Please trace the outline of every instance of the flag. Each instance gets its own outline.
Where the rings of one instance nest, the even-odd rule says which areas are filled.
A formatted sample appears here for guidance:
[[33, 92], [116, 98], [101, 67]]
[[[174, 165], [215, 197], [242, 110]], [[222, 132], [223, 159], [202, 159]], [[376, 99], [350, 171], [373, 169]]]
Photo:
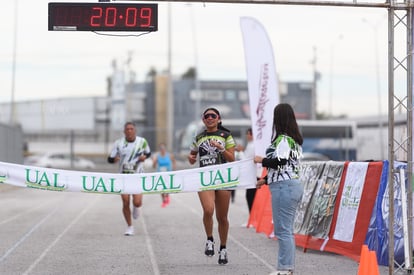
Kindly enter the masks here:
[[272, 132], [273, 112], [274, 108], [279, 102], [279, 93], [273, 51], [271, 43], [263, 26], [256, 19], [249, 17], [241, 17], [240, 22], [242, 32], [245, 55], [246, 68], [247, 72], [250, 111], [255, 148], [255, 155], [259, 155], [264, 156], [266, 149], [270, 143]]

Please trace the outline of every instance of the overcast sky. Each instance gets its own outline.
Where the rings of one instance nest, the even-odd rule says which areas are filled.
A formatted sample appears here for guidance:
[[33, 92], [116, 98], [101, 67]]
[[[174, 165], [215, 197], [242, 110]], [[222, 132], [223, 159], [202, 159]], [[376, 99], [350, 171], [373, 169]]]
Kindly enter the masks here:
[[[247, 80], [240, 24], [240, 16], [250, 16], [260, 21], [265, 28], [273, 45], [276, 67], [280, 81], [311, 81], [313, 73], [311, 62], [316, 48], [316, 66], [321, 75], [318, 85], [317, 111], [326, 113], [343, 114], [350, 116], [377, 115], [380, 109], [378, 105], [378, 94], [380, 94], [383, 114], [387, 112], [387, 10], [382, 8], [363, 8], [249, 4], [171, 3], [172, 71], [174, 75], [182, 75], [189, 67], [197, 65], [201, 80]], [[106, 94], [106, 79], [112, 72], [111, 62], [116, 59], [120, 65], [128, 58], [128, 52], [132, 52], [131, 68], [136, 72], [137, 81], [142, 81], [151, 66], [160, 72], [167, 68], [168, 38], [167, 2], [159, 3], [159, 31], [137, 37], [119, 37], [99, 35], [91, 32], [77, 32], [47, 31], [48, 0], [18, 0], [15, 89], [14, 95], [16, 101], [74, 96], [100, 96]], [[13, 45], [15, 1], [4, 1], [0, 13], [0, 31], [2, 35], [0, 51], [0, 102], [11, 101]], [[377, 67], [380, 73], [378, 78], [376, 72]], [[375, 39], [375, 29], [379, 35]], [[375, 56], [378, 48], [378, 60]]]

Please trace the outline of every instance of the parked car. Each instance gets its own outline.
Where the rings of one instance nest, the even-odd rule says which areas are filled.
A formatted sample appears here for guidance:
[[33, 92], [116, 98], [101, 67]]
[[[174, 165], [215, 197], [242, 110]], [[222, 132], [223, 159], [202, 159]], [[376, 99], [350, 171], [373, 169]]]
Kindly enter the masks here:
[[325, 155], [319, 153], [311, 152], [304, 152], [302, 157], [301, 160], [302, 161], [328, 161], [331, 159]]
[[51, 168], [66, 169], [91, 169], [95, 168], [95, 164], [90, 160], [77, 156], [73, 156], [73, 167], [71, 167], [71, 155], [68, 153], [48, 153], [41, 155], [32, 155], [27, 157], [24, 162], [27, 165], [43, 167]]

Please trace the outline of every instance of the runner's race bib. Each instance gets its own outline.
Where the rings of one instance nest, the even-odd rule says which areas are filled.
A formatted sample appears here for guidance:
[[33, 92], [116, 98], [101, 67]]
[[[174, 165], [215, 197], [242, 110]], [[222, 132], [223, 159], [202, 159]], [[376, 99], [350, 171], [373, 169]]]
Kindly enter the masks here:
[[215, 154], [213, 155], [209, 155], [201, 156], [200, 159], [200, 166], [202, 167], [210, 165], [214, 165], [219, 163], [218, 156], [219, 155]]
[[122, 173], [126, 174], [135, 173], [136, 171], [137, 165], [132, 163], [126, 163], [122, 165]]

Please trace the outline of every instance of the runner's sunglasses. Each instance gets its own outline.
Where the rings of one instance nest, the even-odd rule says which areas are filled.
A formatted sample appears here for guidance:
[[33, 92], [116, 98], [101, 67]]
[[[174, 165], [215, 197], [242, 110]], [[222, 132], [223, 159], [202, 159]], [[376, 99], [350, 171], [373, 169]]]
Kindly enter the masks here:
[[217, 117], [217, 115], [215, 114], [209, 113], [204, 115], [204, 119], [208, 119], [210, 117], [214, 119], [218, 118]]

